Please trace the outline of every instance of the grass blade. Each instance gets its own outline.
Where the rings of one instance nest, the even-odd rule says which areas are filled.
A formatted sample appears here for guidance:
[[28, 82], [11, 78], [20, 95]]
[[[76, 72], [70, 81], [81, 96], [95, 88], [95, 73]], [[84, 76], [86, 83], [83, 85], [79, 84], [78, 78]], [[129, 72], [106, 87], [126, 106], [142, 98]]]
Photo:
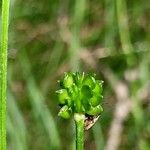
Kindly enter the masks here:
[[8, 39], [8, 30], [9, 8], [9, 0], [3, 0], [2, 3], [2, 26], [1, 41], [0, 58], [0, 150], [6, 150], [6, 97], [7, 79], [7, 57]]

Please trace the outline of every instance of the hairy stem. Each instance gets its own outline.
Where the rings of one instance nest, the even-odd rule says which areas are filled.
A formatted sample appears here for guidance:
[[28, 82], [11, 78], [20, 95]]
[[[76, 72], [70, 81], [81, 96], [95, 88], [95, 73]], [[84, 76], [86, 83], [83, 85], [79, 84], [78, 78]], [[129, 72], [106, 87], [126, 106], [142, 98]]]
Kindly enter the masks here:
[[76, 126], [76, 150], [83, 150], [84, 146], [84, 115], [82, 114], [78, 114], [78, 113], [74, 115], [74, 118]]
[[6, 96], [7, 78], [7, 56], [8, 38], [8, 27], [9, 9], [9, 0], [3, 0], [2, 3], [2, 25], [1, 40], [0, 57], [0, 150], [6, 150]]

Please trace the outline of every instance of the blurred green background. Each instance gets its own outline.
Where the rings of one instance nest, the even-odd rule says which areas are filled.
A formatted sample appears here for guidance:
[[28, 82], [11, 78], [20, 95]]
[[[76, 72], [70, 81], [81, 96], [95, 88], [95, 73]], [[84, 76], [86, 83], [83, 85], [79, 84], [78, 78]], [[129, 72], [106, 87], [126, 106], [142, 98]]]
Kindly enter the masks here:
[[75, 132], [73, 120], [63, 120], [57, 116], [59, 108], [55, 92], [59, 88], [57, 80], [62, 78], [64, 71], [70, 71], [93, 72], [97, 74], [97, 79], [104, 79], [104, 97], [103, 104], [104, 110], [94, 127], [85, 133], [85, 149], [88, 150], [149, 150], [150, 148], [150, 52], [150, 0], [67, 0], [11, 0], [10, 17], [9, 43], [8, 62], [8, 103], [7, 138], [9, 150], [75, 150]]

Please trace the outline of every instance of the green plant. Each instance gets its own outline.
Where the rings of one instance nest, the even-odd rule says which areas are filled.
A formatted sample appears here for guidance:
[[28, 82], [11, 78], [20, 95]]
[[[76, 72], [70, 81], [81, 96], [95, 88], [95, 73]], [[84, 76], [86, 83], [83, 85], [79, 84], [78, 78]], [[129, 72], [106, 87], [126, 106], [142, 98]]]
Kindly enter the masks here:
[[9, 9], [9, 0], [3, 0], [2, 3], [2, 27], [1, 40], [0, 57], [0, 150], [5, 150], [6, 148], [6, 93], [7, 77], [7, 56], [8, 38], [8, 27]]
[[67, 119], [71, 117], [72, 114], [74, 117], [75, 122], [76, 126], [76, 149], [79, 150], [83, 150], [84, 136], [84, 129], [87, 129], [92, 125], [87, 122], [89, 117], [95, 119], [103, 110], [100, 104], [101, 101], [103, 97], [102, 94], [102, 85], [103, 81], [99, 80], [95, 80], [94, 75], [88, 75], [90, 74], [85, 75], [83, 72], [82, 74], [77, 72], [78, 73], [65, 73], [64, 79], [60, 81], [59, 81], [61, 89], [57, 91], [58, 95], [59, 103], [61, 107], [61, 108], [58, 115], [65, 119]]

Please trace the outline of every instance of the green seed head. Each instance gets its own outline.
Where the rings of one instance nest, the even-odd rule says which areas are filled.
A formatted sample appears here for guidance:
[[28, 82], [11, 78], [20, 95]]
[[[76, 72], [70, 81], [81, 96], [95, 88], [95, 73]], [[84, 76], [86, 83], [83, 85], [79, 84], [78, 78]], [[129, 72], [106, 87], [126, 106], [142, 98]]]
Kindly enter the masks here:
[[82, 74], [77, 72], [75, 73], [65, 73], [64, 77], [65, 78], [58, 83], [60, 83], [60, 87], [61, 89], [57, 91], [56, 92], [58, 96], [59, 103], [62, 107], [58, 115], [66, 119], [70, 118], [71, 115], [77, 113], [86, 114], [94, 116], [95, 115], [99, 115], [103, 110], [100, 104], [101, 101], [103, 97], [102, 94], [102, 85], [103, 81], [99, 80], [96, 80], [94, 75], [88, 75], [90, 74], [85, 75], [83, 72]]

